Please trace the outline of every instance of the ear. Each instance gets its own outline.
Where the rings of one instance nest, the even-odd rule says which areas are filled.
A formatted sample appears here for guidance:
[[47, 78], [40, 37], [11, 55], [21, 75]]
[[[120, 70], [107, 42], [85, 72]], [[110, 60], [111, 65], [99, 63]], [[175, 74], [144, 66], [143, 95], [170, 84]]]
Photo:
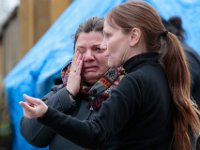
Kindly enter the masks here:
[[141, 35], [141, 30], [138, 28], [133, 28], [130, 33], [130, 46], [134, 46], [139, 42]]

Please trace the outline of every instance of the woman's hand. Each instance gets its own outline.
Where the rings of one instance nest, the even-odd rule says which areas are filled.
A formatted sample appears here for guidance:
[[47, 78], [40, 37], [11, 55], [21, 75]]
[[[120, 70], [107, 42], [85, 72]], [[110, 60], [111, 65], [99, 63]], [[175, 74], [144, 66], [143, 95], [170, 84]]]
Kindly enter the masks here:
[[41, 117], [45, 114], [48, 108], [48, 106], [41, 100], [37, 98], [31, 97], [27, 95], [24, 94], [23, 96], [26, 101], [27, 102], [20, 101], [19, 104], [23, 107], [24, 115], [25, 117], [30, 119], [34, 118]]
[[68, 80], [66, 87], [69, 92], [74, 96], [76, 96], [76, 95], [79, 91], [80, 90], [81, 76], [81, 72], [83, 63], [82, 58], [82, 54], [77, 50], [74, 56], [72, 61], [69, 75]]

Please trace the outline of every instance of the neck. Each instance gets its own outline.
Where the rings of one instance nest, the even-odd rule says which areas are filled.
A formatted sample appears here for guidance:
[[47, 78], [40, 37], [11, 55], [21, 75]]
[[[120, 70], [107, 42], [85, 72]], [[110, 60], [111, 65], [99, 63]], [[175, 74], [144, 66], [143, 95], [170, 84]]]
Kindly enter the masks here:
[[[135, 46], [130, 49], [129, 50], [129, 54], [128, 52], [126, 61], [135, 56], [140, 54], [145, 53], [147, 52], [146, 47], [147, 46], [139, 46], [137, 45]], [[145, 45], [144, 43], [143, 45]]]

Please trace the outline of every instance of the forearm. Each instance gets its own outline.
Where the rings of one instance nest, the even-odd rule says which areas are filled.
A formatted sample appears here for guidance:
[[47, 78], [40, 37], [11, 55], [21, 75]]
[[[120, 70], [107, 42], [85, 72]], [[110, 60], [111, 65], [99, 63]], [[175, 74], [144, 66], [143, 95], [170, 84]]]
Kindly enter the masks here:
[[[55, 134], [54, 132], [39, 122], [35, 119], [28, 119], [24, 117], [21, 120], [20, 126], [20, 130], [25, 139], [31, 144], [38, 147], [44, 147], [50, 144], [51, 141]], [[69, 114], [73, 113], [73, 109], [75, 105], [75, 101], [72, 100], [68, 94], [65, 88], [63, 88], [58, 91], [54, 92], [52, 91], [45, 96], [44, 97], [43, 99], [47, 105], [61, 112], [65, 113], [69, 113]]]
[[97, 148], [101, 147], [106, 140], [105, 136], [104, 135], [105, 131], [103, 131], [103, 127], [100, 126], [102, 125], [96, 125], [96, 122], [90, 124], [90, 121], [85, 120], [83, 121], [77, 119], [63, 113], [59, 112], [58, 111], [54, 109], [49, 107], [47, 111], [43, 117], [38, 119], [39, 121], [40, 122], [49, 127], [57, 133], [76, 144], [82, 147], [89, 148]]
[[[98, 115], [96, 115], [90, 120], [79, 120], [78, 118], [72, 117], [56, 110], [48, 106], [47, 112], [41, 117], [37, 120], [49, 127], [57, 133], [61, 135], [67, 139], [83, 147], [88, 148], [98, 148], [105, 144], [106, 141], [110, 140], [111, 137], [116, 134], [121, 130], [131, 117], [134, 112], [135, 108], [138, 108], [139, 102], [132, 101], [132, 99], [140, 99], [135, 91], [139, 91], [138, 86], [134, 86], [135, 83], [130, 83], [128, 79], [127, 81], [123, 83], [121, 81], [121, 86], [118, 86], [119, 90], [114, 90], [111, 97], [103, 103]], [[131, 88], [128, 89], [132, 89], [133, 93], [128, 92], [124, 87], [126, 86]], [[136, 82], [134, 79], [132, 82]], [[122, 117], [124, 119], [118, 119]]]

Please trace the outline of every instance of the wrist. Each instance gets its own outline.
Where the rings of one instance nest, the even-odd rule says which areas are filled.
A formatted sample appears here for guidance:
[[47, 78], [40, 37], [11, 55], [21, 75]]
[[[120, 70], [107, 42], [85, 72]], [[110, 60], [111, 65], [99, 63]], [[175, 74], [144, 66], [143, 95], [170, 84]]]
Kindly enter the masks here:
[[48, 107], [45, 103], [44, 107], [43, 112], [42, 111], [40, 115], [39, 118], [43, 118], [47, 112], [48, 111]]
[[74, 94], [71, 92], [69, 92], [71, 91], [67, 89], [67, 86], [66, 89], [70, 97], [73, 99], [75, 98], [75, 94]]

